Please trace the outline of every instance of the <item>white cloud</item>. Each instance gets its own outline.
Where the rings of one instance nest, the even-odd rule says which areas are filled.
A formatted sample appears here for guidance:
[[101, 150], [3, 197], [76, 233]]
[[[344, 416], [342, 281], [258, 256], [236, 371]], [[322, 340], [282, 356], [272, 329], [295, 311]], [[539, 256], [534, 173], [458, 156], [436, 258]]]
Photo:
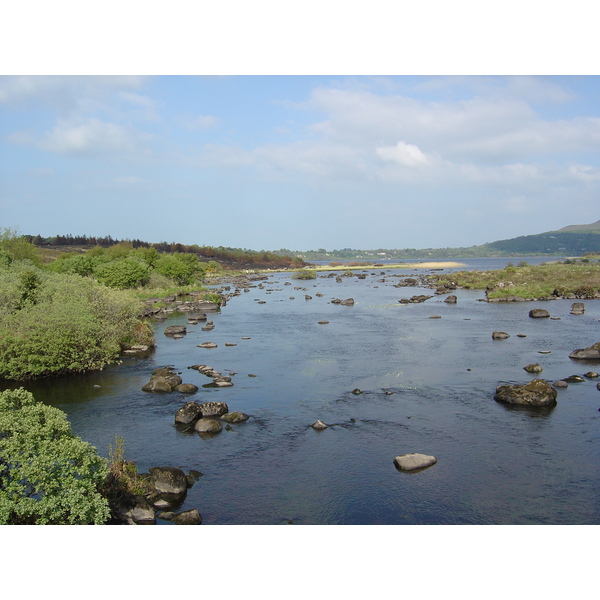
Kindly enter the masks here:
[[106, 102], [116, 90], [127, 90], [140, 88], [146, 77], [130, 76], [47, 76], [0, 76], [0, 103], [22, 107], [26, 105], [38, 105], [46, 108], [51, 107], [63, 117], [84, 111], [91, 106], [96, 107]]
[[574, 179], [582, 181], [587, 183], [596, 182], [600, 181], [600, 168], [587, 165], [573, 164], [568, 167], [568, 172]]
[[144, 151], [139, 146], [140, 142], [147, 141], [149, 137], [134, 133], [118, 125], [94, 118], [81, 122], [59, 121], [58, 125], [41, 137], [37, 138], [28, 133], [18, 132], [9, 136], [9, 140], [16, 143], [31, 145], [50, 152], [66, 155], [77, 156], [89, 156], [102, 154], [115, 155], [129, 154]]
[[151, 98], [147, 96], [131, 92], [120, 92], [119, 95], [123, 100], [137, 108], [136, 115], [144, 119], [155, 121], [159, 119], [157, 111], [158, 107], [158, 103]]
[[408, 144], [403, 141], [398, 141], [396, 145], [376, 148], [376, 153], [383, 161], [393, 162], [405, 167], [415, 167], [424, 166], [430, 162], [417, 145]]

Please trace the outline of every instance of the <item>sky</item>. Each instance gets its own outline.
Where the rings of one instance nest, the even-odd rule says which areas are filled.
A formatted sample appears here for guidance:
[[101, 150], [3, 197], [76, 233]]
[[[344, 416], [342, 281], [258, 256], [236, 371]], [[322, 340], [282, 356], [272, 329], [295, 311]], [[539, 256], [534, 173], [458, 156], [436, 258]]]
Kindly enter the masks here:
[[502, 10], [466, 0], [449, 3], [433, 1], [399, 9], [382, 0], [371, 0], [368, 11], [360, 4], [306, 0], [300, 4], [262, 0], [206, 5], [178, 0], [168, 12], [150, 10], [147, 3], [106, 0], [95, 13], [65, 0], [50, 4], [33, 1], [7, 6], [0, 41], [0, 226], [43, 237], [70, 234], [267, 250], [414, 248], [468, 246], [598, 221], [600, 174], [600, 80], [597, 68], [595, 19], [582, 18], [590, 8], [583, 0], [572, 0], [569, 13], [550, 6], [541, 14], [535, 2], [504, 0]]
[[600, 79], [596, 76], [253, 76], [57, 76], [0, 76], [0, 208], [2, 225], [33, 235], [73, 234], [270, 250], [406, 248], [469, 246], [598, 220], [600, 216]]

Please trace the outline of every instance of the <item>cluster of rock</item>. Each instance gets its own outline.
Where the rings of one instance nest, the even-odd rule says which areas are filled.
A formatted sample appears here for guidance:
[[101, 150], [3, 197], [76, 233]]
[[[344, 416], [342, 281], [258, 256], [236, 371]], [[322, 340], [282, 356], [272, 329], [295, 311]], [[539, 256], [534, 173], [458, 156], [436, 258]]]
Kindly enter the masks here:
[[434, 296], [428, 295], [416, 295], [409, 298], [403, 298], [397, 301], [402, 304], [415, 303], [421, 303], [433, 297]]
[[196, 385], [188, 383], [183, 383], [182, 379], [172, 366], [164, 366], [154, 369], [149, 382], [142, 387], [142, 391], [149, 392], [161, 392], [165, 393], [177, 391], [183, 393], [194, 393], [199, 389]]
[[174, 511], [185, 499], [187, 493], [201, 473], [192, 470], [187, 476], [181, 469], [170, 467], [152, 467], [149, 474], [139, 474], [138, 478], [143, 479], [147, 492], [143, 495], [125, 494], [120, 498], [113, 501], [111, 507], [114, 521], [121, 524], [156, 524], [156, 518], [171, 521], [176, 524], [202, 524], [202, 518], [198, 510], [194, 509], [178, 512]]
[[192, 369], [197, 371], [207, 376], [212, 378], [215, 387], [231, 387], [234, 385], [231, 380], [232, 376], [236, 373], [230, 372], [230, 375], [224, 375], [220, 372], [215, 370], [213, 367], [203, 364], [196, 364], [187, 368]]
[[355, 302], [353, 298], [349, 298], [344, 300], [338, 299], [337, 298], [332, 300], [331, 301], [332, 304], [338, 304], [346, 306], [350, 306], [354, 305]]
[[175, 416], [175, 423], [178, 425], [186, 425], [193, 428], [198, 434], [215, 434], [221, 432], [223, 427], [220, 421], [223, 421], [229, 424], [234, 423], [240, 423], [248, 420], [249, 415], [239, 411], [229, 412], [229, 408], [225, 402], [212, 402], [197, 403], [192, 401], [187, 403], [178, 410]]
[[[219, 310], [221, 306], [225, 306], [227, 301], [227, 296], [221, 295], [219, 301], [215, 302], [202, 300], [179, 300], [178, 298], [185, 295], [183, 293], [178, 295], [172, 295], [162, 298], [150, 298], [146, 300], [141, 316], [146, 317], [152, 317], [158, 320], [162, 320], [166, 319], [167, 315], [176, 311], [202, 314], [206, 312], [214, 312]], [[193, 298], [204, 292], [194, 291], [187, 294]], [[162, 301], [167, 306], [161, 307], [153, 306]]]

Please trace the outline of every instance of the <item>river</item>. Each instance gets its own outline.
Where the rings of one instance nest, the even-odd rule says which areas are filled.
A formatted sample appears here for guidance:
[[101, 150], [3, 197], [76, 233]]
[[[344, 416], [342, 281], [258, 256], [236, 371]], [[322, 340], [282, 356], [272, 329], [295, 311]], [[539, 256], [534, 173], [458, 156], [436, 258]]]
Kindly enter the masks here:
[[[344, 277], [341, 283], [321, 272], [315, 281], [298, 281], [280, 272], [231, 300], [217, 313], [208, 314], [216, 326], [211, 332], [191, 325], [183, 339], [171, 339], [162, 333], [168, 325], [186, 325], [187, 315], [176, 312], [154, 325], [158, 349], [147, 359], [128, 358], [100, 372], [28, 383], [37, 398], [66, 412], [74, 432], [106, 456], [116, 434], [124, 438], [126, 458], [135, 460], [141, 472], [153, 466], [172, 466], [204, 473], [189, 491], [181, 510], [198, 508], [205, 524], [600, 524], [599, 465], [600, 393], [593, 378], [558, 391], [558, 404], [553, 410], [520, 410], [494, 402], [495, 387], [503, 383], [524, 383], [536, 376], [524, 372], [523, 366], [538, 361], [543, 367], [542, 378], [551, 381], [600, 369], [600, 364], [569, 360], [570, 351], [600, 341], [600, 302], [588, 300], [584, 316], [570, 315], [571, 300], [501, 304], [480, 302], [482, 291], [457, 290], [458, 304], [445, 304], [441, 295], [418, 304], [399, 304], [398, 299], [434, 291], [415, 287], [395, 288], [399, 278], [420, 272], [411, 268], [395, 270], [365, 268], [366, 278]], [[173, 421], [176, 410], [191, 398], [198, 402], [220, 400], [252, 417], [209, 439], [177, 430]], [[140, 391], [155, 367], [173, 364], [186, 382], [201, 386], [196, 395], [153, 394]], [[435, 455], [438, 464], [418, 473], [399, 472], [393, 464], [394, 456], [414, 452]], [[188, 367], [201, 362], [225, 374], [235, 371], [230, 388], [201, 387], [211, 380]], [[465, 269], [503, 268], [510, 259], [464, 259]], [[533, 308], [545, 307], [555, 319], [530, 319], [527, 313]], [[494, 341], [490, 335], [497, 330], [511, 334], [507, 340]], [[330, 303], [333, 298], [356, 300], [352, 307]], [[330, 426], [321, 432], [310, 427], [318, 418]], [[213, 350], [196, 347], [207, 340], [218, 345]], [[531, 265], [549, 260], [525, 258]]]

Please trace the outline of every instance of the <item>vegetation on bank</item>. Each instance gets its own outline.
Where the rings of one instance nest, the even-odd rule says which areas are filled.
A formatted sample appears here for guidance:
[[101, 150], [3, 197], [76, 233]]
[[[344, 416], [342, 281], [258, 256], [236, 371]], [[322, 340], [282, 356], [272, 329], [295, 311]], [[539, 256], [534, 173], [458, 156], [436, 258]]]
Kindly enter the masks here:
[[95, 247], [85, 254], [65, 254], [50, 264], [43, 264], [38, 249], [13, 230], [0, 230], [0, 379], [21, 380], [101, 369], [109, 363], [117, 359], [123, 348], [134, 345], [152, 345], [153, 339], [152, 328], [140, 318], [143, 297], [166, 296], [165, 290], [198, 289], [207, 271], [218, 270], [218, 265], [202, 264], [195, 255], [180, 253], [162, 255], [153, 248], [133, 248], [130, 243], [118, 244], [109, 248]]
[[42, 249], [46, 252], [55, 248], [71, 247], [82, 252], [96, 247], [100, 248], [109, 249], [117, 245], [128, 245], [135, 250], [140, 249], [153, 250], [164, 255], [173, 254], [187, 254], [195, 256], [204, 263], [208, 262], [219, 263], [228, 267], [276, 269], [298, 268], [304, 266], [303, 261], [296, 256], [277, 253], [263, 250], [259, 251], [219, 246], [200, 246], [196, 244], [189, 245], [172, 242], [149, 243], [138, 239], [128, 240], [114, 240], [111, 236], [101, 237], [73, 235], [69, 234], [49, 237], [27, 235], [23, 236], [24, 240]]
[[150, 326], [139, 318], [141, 304], [131, 293], [109, 288], [90, 278], [73, 275], [50, 273], [23, 261], [17, 261], [8, 269], [0, 269], [0, 378], [14, 380], [23, 380], [62, 374], [99, 370], [119, 356], [123, 347], [139, 344], [153, 344], [153, 335]]
[[528, 299], [537, 299], [573, 295], [579, 298], [595, 298], [600, 292], [600, 263], [591, 259], [584, 259], [580, 261], [566, 261], [562, 263], [549, 263], [533, 266], [523, 262], [516, 266], [510, 264], [502, 270], [482, 271], [465, 271], [434, 276], [437, 283], [451, 282], [465, 289], [485, 289], [488, 299], [501, 299], [510, 296], [516, 296]]
[[100, 456], [95, 448], [72, 433], [66, 414], [59, 409], [45, 405], [23, 388], [0, 392], [0, 525], [50, 524], [70, 525], [120, 523], [117, 513], [120, 501], [148, 493], [147, 481], [138, 475], [135, 463], [124, 459], [124, 439], [116, 435], [114, 448], [109, 445], [109, 461]]
[[0, 524], [101, 524], [106, 522], [110, 516], [109, 503], [100, 492], [109, 474], [106, 460], [97, 454], [96, 449], [73, 434], [64, 412], [36, 401], [31, 393], [21, 388], [0, 392]]

